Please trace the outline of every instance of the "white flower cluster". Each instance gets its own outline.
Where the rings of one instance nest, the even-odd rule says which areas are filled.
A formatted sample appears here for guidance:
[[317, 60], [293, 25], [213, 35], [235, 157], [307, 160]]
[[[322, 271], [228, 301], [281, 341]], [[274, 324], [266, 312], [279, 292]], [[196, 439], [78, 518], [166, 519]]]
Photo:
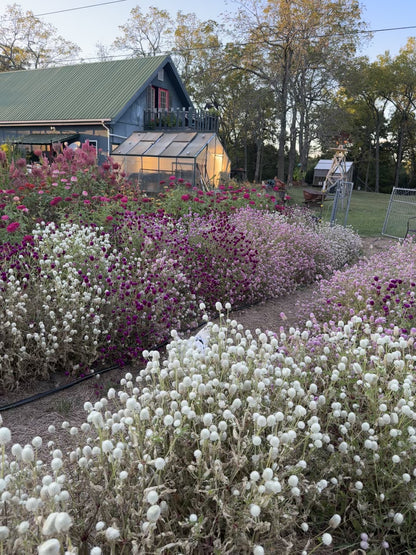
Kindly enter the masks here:
[[[143, 353], [149, 362], [136, 376], [126, 374], [119, 391], [112, 389], [98, 402], [86, 404], [87, 418], [76, 436], [80, 446], [64, 454], [65, 438], [50, 443], [51, 462], [37, 462], [34, 445], [12, 445], [9, 456], [2, 459], [0, 487], [4, 531], [0, 531], [4, 546], [31, 546], [54, 541], [54, 545], [81, 547], [81, 534], [91, 553], [109, 552], [125, 546], [133, 553], [140, 544], [150, 553], [174, 547], [184, 553], [186, 547], [202, 548], [215, 537], [216, 550], [226, 552], [228, 545], [237, 546], [240, 552], [272, 553], [279, 534], [286, 535], [297, 529], [306, 548], [343, 544], [343, 537], [358, 548], [362, 542], [379, 552], [385, 544], [402, 546], [402, 537], [414, 546], [416, 537], [413, 525], [416, 435], [415, 370], [414, 339], [385, 334], [355, 318], [313, 337], [310, 328], [275, 334], [244, 330], [241, 325], [221, 317], [219, 323], [207, 323], [203, 350], [194, 341], [182, 340], [174, 330], [164, 360], [158, 352]], [[10, 434], [2, 428], [0, 442], [5, 447], [11, 444]], [[356, 534], [358, 523], [366, 539]]]

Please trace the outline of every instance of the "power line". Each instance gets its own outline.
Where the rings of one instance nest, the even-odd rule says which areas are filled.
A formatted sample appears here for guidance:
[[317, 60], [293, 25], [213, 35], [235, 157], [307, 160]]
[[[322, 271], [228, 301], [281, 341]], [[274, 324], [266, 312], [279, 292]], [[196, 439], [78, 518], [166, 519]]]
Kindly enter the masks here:
[[110, 4], [115, 4], [127, 1], [125, 0], [111, 0], [113, 1], [102, 2], [97, 4], [93, 4], [82, 6], [71, 8], [56, 11], [46, 12], [47, 13], [34, 14], [35, 17], [40, 17], [44, 16], [57, 14], [66, 12], [70, 12], [85, 9], [94, 7], [98, 7]]

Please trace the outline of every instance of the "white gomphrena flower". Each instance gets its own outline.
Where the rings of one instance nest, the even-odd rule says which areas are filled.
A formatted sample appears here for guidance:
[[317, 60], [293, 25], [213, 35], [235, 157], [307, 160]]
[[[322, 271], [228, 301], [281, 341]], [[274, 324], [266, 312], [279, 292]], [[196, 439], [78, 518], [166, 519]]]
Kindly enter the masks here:
[[29, 530], [30, 526], [30, 525], [29, 521], [21, 521], [17, 527], [18, 534], [22, 535], [26, 533]]
[[108, 527], [105, 532], [105, 536], [108, 542], [116, 541], [120, 536], [120, 531], [116, 528], [112, 527]]
[[97, 522], [95, 527], [96, 531], [102, 531], [105, 527], [105, 523], [102, 521], [98, 521], [100, 522]]
[[48, 428], [48, 433], [52, 434], [55, 433], [56, 429], [54, 425], [50, 425]]
[[34, 459], [34, 452], [32, 446], [28, 445], [25, 445], [22, 450], [21, 455], [22, 461], [26, 463], [32, 462]]
[[323, 544], [328, 546], [331, 545], [332, 541], [332, 537], [331, 534], [327, 533], [324, 533], [322, 537], [322, 542]]
[[149, 504], [153, 505], [157, 503], [159, 499], [159, 497], [158, 493], [154, 490], [148, 492], [146, 499]]
[[108, 453], [112, 451], [114, 447], [114, 446], [111, 440], [104, 440], [102, 443], [102, 450], [104, 453]]
[[361, 490], [363, 489], [363, 483], [360, 481], [356, 481], [355, 484], [355, 488], [360, 491]]
[[52, 538], [47, 540], [38, 546], [37, 551], [38, 549], [38, 555], [60, 555], [60, 543], [56, 538]]
[[329, 521], [329, 525], [330, 527], [336, 529], [334, 528], [338, 527], [341, 522], [341, 516], [338, 514], [334, 514]]
[[251, 513], [252, 517], [257, 518], [260, 514], [261, 510], [259, 506], [260, 505], [255, 504], [251, 504], [250, 507], [250, 515]]
[[151, 522], [155, 522], [159, 519], [161, 512], [160, 506], [156, 504], [157, 505], [152, 505], [147, 511], [146, 516], [148, 521]]
[[157, 470], [162, 470], [165, 468], [166, 462], [162, 457], [159, 457], [154, 460], [154, 465]]
[[265, 552], [263, 547], [260, 545], [255, 545], [253, 549], [253, 555], [264, 555]]
[[194, 513], [193, 513], [189, 516], [189, 520], [192, 524], [193, 523], [197, 522], [198, 518], [196, 514]]
[[2, 541], [6, 540], [9, 535], [9, 528], [6, 526], [0, 526], [0, 541]]
[[56, 530], [55, 525], [55, 520], [58, 513], [56, 512], [52, 512], [54, 513], [49, 514], [43, 525], [42, 530], [42, 534], [45, 535], [51, 535], [55, 534]]
[[34, 448], [39, 449], [42, 445], [43, 442], [41, 437], [39, 436], [37, 436], [32, 439], [32, 442], [31, 442]]
[[61, 469], [63, 465], [62, 459], [57, 457], [54, 457], [51, 462], [51, 466], [52, 470], [56, 472], [57, 471]]
[[260, 474], [256, 471], [252, 471], [250, 474], [250, 480], [254, 482], [257, 482], [260, 478]]
[[90, 551], [90, 555], [102, 555], [102, 551], [100, 547], [96, 546], [94, 546]]
[[393, 519], [395, 524], [401, 525], [403, 523], [404, 519], [404, 518], [403, 514], [399, 513], [395, 513]]
[[215, 305], [215, 308], [217, 312], [221, 312], [223, 309], [222, 303], [218, 301], [217, 301]]
[[1, 427], [0, 430], [0, 445], [5, 445], [11, 441], [11, 432], [9, 428], [5, 427]]
[[73, 523], [72, 519], [68, 513], [66, 512], [59, 512], [61, 513], [57, 513], [55, 520], [55, 527], [58, 533], [62, 532], [66, 532], [69, 530]]
[[288, 480], [288, 482], [289, 486], [294, 487], [296, 487], [298, 484], [298, 477], [295, 475], [291, 475]]
[[301, 527], [302, 531], [307, 532], [309, 529], [309, 525], [305, 522], [304, 521], [301, 525]]

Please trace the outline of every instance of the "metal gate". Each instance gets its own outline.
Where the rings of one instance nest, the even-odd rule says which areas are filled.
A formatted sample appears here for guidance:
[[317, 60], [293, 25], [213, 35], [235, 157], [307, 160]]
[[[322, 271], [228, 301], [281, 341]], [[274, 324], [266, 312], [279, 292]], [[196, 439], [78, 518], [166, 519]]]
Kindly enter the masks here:
[[404, 238], [406, 235], [409, 218], [416, 217], [416, 189], [411, 189], [394, 187], [391, 194], [389, 203], [382, 231], [382, 235], [399, 239]]
[[353, 188], [353, 183], [345, 181], [340, 181], [336, 184], [336, 188], [333, 200], [330, 221], [330, 225], [338, 224], [342, 225], [346, 228], [347, 223], [351, 197]]

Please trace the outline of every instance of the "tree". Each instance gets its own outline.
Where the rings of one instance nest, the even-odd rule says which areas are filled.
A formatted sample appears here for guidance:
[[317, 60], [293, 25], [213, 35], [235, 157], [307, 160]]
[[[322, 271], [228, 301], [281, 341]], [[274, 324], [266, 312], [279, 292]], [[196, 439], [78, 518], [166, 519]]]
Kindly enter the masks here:
[[76, 44], [66, 40], [57, 34], [55, 27], [43, 22], [30, 11], [23, 12], [19, 4], [7, 5], [3, 14], [0, 18], [0, 71], [19, 70], [32, 68], [47, 67], [70, 59], [78, 56], [81, 50]]
[[291, 109], [290, 100], [295, 98], [293, 87], [299, 72], [313, 68], [322, 73], [331, 71], [334, 61], [341, 51], [345, 55], [355, 53], [358, 36], [355, 32], [361, 25], [361, 14], [358, 0], [243, 0], [234, 21], [236, 37], [245, 45], [241, 59], [235, 61], [235, 66], [255, 74], [261, 81], [273, 91], [278, 113], [279, 126], [277, 174], [280, 179], [284, 179], [285, 169], [284, 165], [288, 134], [288, 116]]
[[173, 21], [168, 12], [151, 6], [147, 13], [143, 13], [140, 7], [137, 6], [130, 11], [130, 17], [126, 24], [119, 27], [123, 34], [115, 39], [113, 46], [118, 49], [127, 50], [133, 56], [157, 55], [170, 49], [173, 32]]
[[416, 38], [410, 38], [405, 46], [401, 49], [396, 57], [392, 59], [388, 52], [384, 55], [379, 57], [379, 61], [389, 78], [383, 80], [383, 84], [382, 93], [385, 99], [393, 106], [394, 110], [391, 120], [391, 131], [395, 134], [396, 140], [396, 166], [394, 182], [396, 188], [399, 184], [399, 180], [402, 163], [413, 132], [415, 127], [416, 91]]

